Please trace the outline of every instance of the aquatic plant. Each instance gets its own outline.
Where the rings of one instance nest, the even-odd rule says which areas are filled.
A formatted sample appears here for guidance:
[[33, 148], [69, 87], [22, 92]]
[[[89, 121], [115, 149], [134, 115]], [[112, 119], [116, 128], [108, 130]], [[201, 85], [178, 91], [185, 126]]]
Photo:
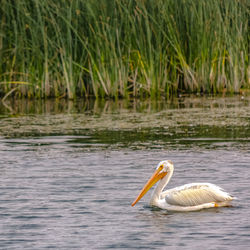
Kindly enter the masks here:
[[66, 97], [72, 99], [78, 96], [110, 97], [114, 98], [134, 96], [156, 98], [160, 96], [168, 97], [179, 92], [196, 92], [219, 93], [224, 91], [231, 92], [239, 92], [241, 88], [250, 88], [249, 45], [249, 35], [248, 31], [249, 17], [248, 0], [221, 1], [217, 0], [161, 0], [157, 1], [149, 0], [130, 1], [124, 0], [62, 0], [24, 1], [2, 0], [0, 8], [0, 94], [5, 97], [9, 95], [40, 98], [51, 97]]

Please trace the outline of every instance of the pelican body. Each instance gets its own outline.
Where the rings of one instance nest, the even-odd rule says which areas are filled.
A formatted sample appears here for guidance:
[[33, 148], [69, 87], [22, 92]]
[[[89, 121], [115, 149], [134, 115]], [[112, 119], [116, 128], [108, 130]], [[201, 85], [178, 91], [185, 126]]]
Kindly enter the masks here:
[[195, 211], [207, 208], [229, 206], [234, 197], [231, 196], [218, 186], [210, 183], [192, 183], [164, 191], [163, 190], [170, 180], [173, 174], [174, 168], [173, 162], [169, 160], [166, 161], [161, 161], [158, 165], [155, 172], [152, 176], [148, 181], [138, 196], [132, 204], [133, 207], [148, 191], [153, 185], [159, 182], [155, 188], [150, 200], [150, 205], [154, 206], [171, 211]]

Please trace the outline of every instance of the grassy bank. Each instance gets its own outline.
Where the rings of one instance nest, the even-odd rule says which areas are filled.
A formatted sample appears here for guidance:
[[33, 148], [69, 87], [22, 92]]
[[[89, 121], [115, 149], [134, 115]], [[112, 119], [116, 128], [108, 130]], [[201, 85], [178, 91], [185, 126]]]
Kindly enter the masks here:
[[0, 95], [9, 95], [41, 98], [48, 97], [64, 97], [73, 98], [77, 96], [113, 97], [146, 96], [156, 97], [174, 95], [179, 91], [217, 93], [225, 91], [232, 92], [239, 92], [240, 88], [250, 88], [249, 45], [249, 34], [248, 30], [249, 18], [249, 6], [247, 0], [233, 0], [229, 1], [211, 0], [161, 0], [157, 1], [149, 0], [70, 0], [28, 0], [1, 0], [0, 12]]

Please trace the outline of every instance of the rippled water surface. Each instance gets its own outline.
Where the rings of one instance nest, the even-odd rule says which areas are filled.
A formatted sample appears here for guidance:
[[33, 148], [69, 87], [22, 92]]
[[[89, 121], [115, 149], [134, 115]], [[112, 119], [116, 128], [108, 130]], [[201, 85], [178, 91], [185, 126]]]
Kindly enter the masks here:
[[[0, 249], [43, 249], [47, 248], [66, 249], [107, 249], [111, 248], [146, 249], [244, 249], [250, 248], [250, 114], [250, 98], [230, 97], [228, 98], [193, 98], [177, 99], [166, 102], [135, 101], [127, 102], [77, 102], [71, 103], [64, 101], [43, 103], [18, 101], [6, 103], [0, 107], [0, 157], [1, 161], [0, 204]], [[154, 170], [159, 160], [170, 159], [175, 163], [175, 172], [169, 184], [169, 188], [192, 182], [211, 182], [219, 185], [237, 198], [231, 208], [218, 208], [186, 213], [171, 213], [148, 206], [149, 193], [134, 207], [130, 207], [133, 201]]]

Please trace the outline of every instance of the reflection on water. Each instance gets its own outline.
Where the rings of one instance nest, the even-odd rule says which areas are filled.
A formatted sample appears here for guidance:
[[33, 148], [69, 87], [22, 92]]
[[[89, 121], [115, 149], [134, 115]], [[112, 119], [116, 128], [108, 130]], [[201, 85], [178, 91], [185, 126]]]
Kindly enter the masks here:
[[175, 99], [167, 101], [140, 101], [136, 100], [130, 101], [88, 101], [66, 102], [65, 100], [55, 101], [14, 101], [8, 103], [12, 111], [10, 111], [3, 106], [0, 106], [0, 135], [11, 137], [30, 136], [59, 135], [88, 135], [89, 133], [95, 137], [103, 139], [103, 143], [108, 140], [114, 141], [127, 137], [124, 141], [129, 141], [133, 143], [133, 138], [136, 136], [144, 143], [152, 140], [156, 136], [161, 142], [166, 143], [167, 139], [192, 138], [237, 138], [244, 141], [249, 139], [250, 125], [250, 98], [231, 97], [229, 98], [195, 98]]
[[249, 106], [250, 97], [244, 97], [239, 96], [229, 97], [197, 97], [193, 96], [191, 97], [166, 99], [158, 100], [149, 100], [151, 99], [141, 100], [136, 99], [128, 100], [116, 100], [118, 101], [109, 100], [79, 99], [75, 101], [72, 101], [64, 99], [32, 100], [22, 99], [9, 99], [4, 102], [0, 102], [0, 114], [18, 115], [29, 114], [45, 114], [74, 113], [96, 114], [96, 115], [104, 113], [120, 113], [127, 110], [138, 113], [153, 113], [168, 109], [188, 109], [193, 108], [212, 109], [221, 108], [219, 109], [230, 108], [239, 108]]
[[[0, 240], [2, 249], [43, 249], [47, 248], [68, 249], [122, 249], [202, 249], [248, 249], [250, 245], [249, 230], [250, 204], [249, 185], [250, 173], [250, 130], [249, 125], [250, 103], [248, 98], [212, 98], [176, 99], [165, 102], [135, 101], [100, 102], [100, 101], [79, 102], [53, 101], [43, 102], [10, 101], [7, 106], [0, 106], [0, 156], [1, 160], [0, 205]], [[192, 182], [211, 182], [219, 185], [238, 198], [230, 208], [219, 208], [187, 213], [171, 213], [148, 206], [149, 193], [134, 207], [130, 206], [159, 161], [169, 159], [174, 161], [175, 171], [168, 188]]]

